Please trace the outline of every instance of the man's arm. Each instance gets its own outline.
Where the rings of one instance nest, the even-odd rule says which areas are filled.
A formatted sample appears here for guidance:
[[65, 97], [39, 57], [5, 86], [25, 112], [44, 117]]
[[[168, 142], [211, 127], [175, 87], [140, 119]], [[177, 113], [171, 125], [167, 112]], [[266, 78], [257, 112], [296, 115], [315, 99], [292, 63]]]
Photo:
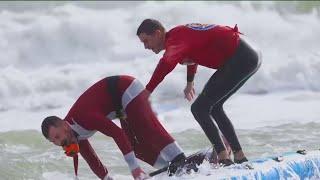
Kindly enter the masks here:
[[79, 140], [80, 153], [82, 156], [86, 161], [91, 169], [100, 179], [104, 179], [108, 174], [107, 168], [103, 165], [92, 147], [89, 142], [88, 140], [81, 140], [80, 142]]
[[182, 44], [168, 46], [164, 55], [160, 60], [149, 82], [146, 87], [146, 88], [151, 94], [153, 91], [158, 85], [164, 79], [166, 75], [170, 73], [182, 59], [186, 56], [186, 51], [187, 53], [188, 49], [185, 44], [180, 43]]
[[192, 65], [188, 65], [187, 68], [187, 82], [193, 82], [195, 74], [196, 74], [197, 70], [197, 68], [198, 64], [194, 64]]
[[197, 66], [199, 65], [196, 64], [192, 64], [194, 65], [188, 65], [187, 68], [187, 84], [184, 90], [185, 98], [189, 101], [190, 101], [194, 98], [195, 94], [194, 85], [194, 77], [197, 70]]
[[144, 174], [143, 170], [141, 169], [139, 165], [136, 157], [134, 153], [130, 142], [127, 136], [121, 128], [120, 128], [114, 123], [109, 119], [101, 115], [95, 115], [91, 121], [92, 123], [92, 128], [97, 130], [102, 133], [113, 138], [123, 154], [126, 161], [134, 178], [136, 178], [142, 174]]

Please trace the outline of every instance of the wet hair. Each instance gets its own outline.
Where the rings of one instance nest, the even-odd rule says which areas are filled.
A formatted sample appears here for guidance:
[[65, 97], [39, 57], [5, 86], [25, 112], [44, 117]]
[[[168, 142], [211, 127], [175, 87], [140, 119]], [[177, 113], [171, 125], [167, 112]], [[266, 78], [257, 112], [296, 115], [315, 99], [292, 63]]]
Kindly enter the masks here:
[[142, 33], [144, 33], [148, 35], [154, 34], [153, 33], [157, 30], [159, 30], [164, 32], [165, 30], [165, 29], [162, 24], [158, 21], [154, 19], [145, 19], [140, 25], [137, 30], [137, 31], [136, 35], [138, 36]]
[[49, 128], [52, 126], [56, 127], [60, 126], [63, 120], [60, 118], [56, 116], [49, 116], [45, 118], [42, 123], [41, 127], [43, 136], [45, 136], [46, 139], [48, 139]]

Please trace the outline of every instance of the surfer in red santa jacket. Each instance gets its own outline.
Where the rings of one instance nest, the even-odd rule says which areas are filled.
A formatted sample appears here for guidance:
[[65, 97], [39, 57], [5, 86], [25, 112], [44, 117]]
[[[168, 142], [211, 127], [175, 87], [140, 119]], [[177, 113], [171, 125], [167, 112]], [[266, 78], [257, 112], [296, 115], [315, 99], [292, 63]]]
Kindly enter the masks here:
[[[234, 157], [234, 162], [239, 163], [247, 161], [232, 124], [230, 120], [225, 113], [223, 107], [224, 102], [242, 86], [258, 69], [261, 63], [258, 52], [240, 37], [237, 25], [233, 28], [226, 26], [211, 24], [205, 24], [195, 23], [176, 26], [167, 32], [163, 25], [158, 21], [154, 19], [145, 19], [139, 26], [136, 34], [144, 45], [145, 49], [149, 49], [157, 54], [163, 50], [165, 50], [164, 54], [157, 65], [149, 82], [145, 87], [150, 94], [176, 66], [178, 64], [187, 65], [187, 83], [184, 92], [185, 98], [190, 101], [194, 98], [195, 94], [194, 85], [194, 77], [196, 73], [198, 64], [216, 70], [206, 84], [202, 91], [190, 107], [194, 117], [198, 122], [218, 154], [219, 162], [226, 166], [234, 163], [229, 156], [220, 134], [222, 133], [230, 144]], [[218, 126], [214, 124], [213, 119]]]
[[[148, 94], [143, 85], [136, 79], [130, 76], [121, 75], [115, 76], [107, 77], [97, 82], [84, 92], [73, 105], [64, 119], [54, 116], [50, 116], [45, 118], [42, 123], [42, 133], [48, 140], [56, 145], [65, 147], [76, 143], [79, 147], [79, 152], [89, 165], [93, 172], [100, 178], [106, 180], [112, 179], [107, 169], [99, 159], [89, 142], [88, 138], [98, 131], [107, 136], [112, 137], [120, 149], [128, 165], [135, 180], [141, 180], [149, 177], [141, 168], [136, 158], [138, 158], [157, 168], [162, 168], [169, 165], [174, 167], [175, 162], [183, 161], [186, 157], [182, 150], [176, 142], [162, 126], [152, 109], [148, 99]], [[120, 119], [121, 128], [119, 127], [111, 120]]]

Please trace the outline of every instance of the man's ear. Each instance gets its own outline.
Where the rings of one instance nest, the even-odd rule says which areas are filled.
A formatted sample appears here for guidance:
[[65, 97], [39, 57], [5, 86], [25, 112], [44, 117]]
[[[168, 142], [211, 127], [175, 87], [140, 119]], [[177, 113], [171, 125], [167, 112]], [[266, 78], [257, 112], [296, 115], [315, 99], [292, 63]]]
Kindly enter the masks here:
[[155, 34], [157, 38], [161, 37], [162, 33], [162, 31], [158, 29], [156, 31], [155, 29], [154, 36]]

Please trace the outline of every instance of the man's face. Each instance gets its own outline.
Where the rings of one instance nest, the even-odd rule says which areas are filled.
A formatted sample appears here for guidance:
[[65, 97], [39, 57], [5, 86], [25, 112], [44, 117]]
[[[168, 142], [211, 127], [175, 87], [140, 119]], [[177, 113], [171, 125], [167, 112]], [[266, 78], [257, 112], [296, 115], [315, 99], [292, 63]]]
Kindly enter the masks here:
[[157, 54], [162, 50], [163, 50], [164, 46], [164, 40], [163, 35], [161, 31], [158, 30], [153, 33], [154, 34], [149, 35], [145, 33], [142, 33], [138, 36], [140, 40], [144, 45], [145, 49], [149, 49], [153, 51], [153, 52]]
[[72, 143], [72, 141], [71, 130], [67, 128], [65, 124], [61, 124], [63, 125], [58, 125], [57, 127], [53, 126], [50, 127], [48, 133], [48, 140], [58, 146], [66, 146]]

